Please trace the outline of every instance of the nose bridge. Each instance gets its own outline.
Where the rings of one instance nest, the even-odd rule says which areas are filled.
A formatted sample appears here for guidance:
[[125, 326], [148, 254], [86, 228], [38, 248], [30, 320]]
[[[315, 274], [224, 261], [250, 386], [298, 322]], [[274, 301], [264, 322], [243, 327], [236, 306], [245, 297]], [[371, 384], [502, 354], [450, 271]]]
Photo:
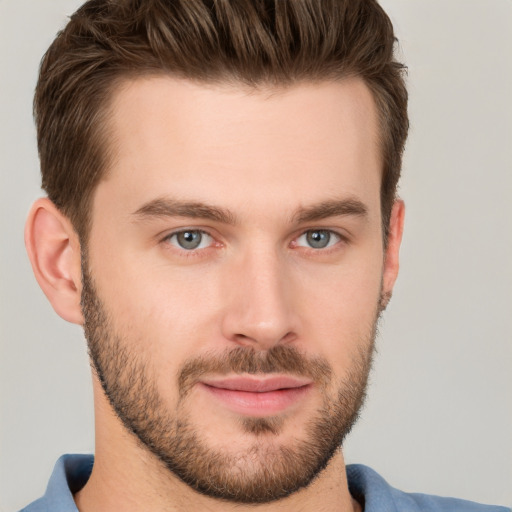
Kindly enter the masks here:
[[292, 338], [297, 327], [291, 299], [291, 284], [288, 278], [285, 260], [277, 251], [264, 246], [249, 248], [241, 257], [228, 276], [231, 290], [229, 304], [224, 316], [224, 335], [240, 344], [251, 345], [255, 348], [267, 349], [276, 344]]

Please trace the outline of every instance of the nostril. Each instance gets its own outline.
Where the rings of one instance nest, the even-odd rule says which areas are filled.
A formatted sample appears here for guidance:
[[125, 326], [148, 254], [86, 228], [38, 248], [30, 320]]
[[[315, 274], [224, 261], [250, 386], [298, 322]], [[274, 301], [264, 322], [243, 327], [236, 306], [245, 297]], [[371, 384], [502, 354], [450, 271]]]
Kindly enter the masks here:
[[266, 350], [272, 347], [272, 346], [286, 344], [291, 342], [297, 338], [296, 333], [289, 331], [283, 335], [259, 332], [252, 335], [240, 333], [235, 334], [232, 336], [232, 340], [244, 346], [251, 346], [256, 349]]

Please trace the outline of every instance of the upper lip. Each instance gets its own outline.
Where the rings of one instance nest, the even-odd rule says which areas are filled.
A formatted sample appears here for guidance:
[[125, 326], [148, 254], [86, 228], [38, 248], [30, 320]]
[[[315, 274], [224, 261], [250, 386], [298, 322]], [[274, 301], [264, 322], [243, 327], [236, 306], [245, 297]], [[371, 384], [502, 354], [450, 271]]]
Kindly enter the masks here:
[[248, 376], [235, 376], [231, 377], [218, 379], [214, 378], [210, 379], [203, 379], [202, 383], [208, 386], [235, 391], [258, 392], [265, 392], [302, 387], [311, 384], [311, 379], [289, 376], [270, 376], [266, 377]]

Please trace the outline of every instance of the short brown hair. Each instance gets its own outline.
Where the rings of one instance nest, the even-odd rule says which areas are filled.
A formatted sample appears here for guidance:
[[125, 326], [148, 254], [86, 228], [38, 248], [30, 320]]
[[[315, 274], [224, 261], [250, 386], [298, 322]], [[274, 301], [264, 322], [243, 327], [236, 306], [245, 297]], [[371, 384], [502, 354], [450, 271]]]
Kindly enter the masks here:
[[372, 92], [379, 111], [383, 168], [381, 191], [381, 208], [385, 239], [400, 172], [403, 151], [408, 129], [407, 94], [404, 82], [404, 66], [394, 59], [395, 38], [391, 21], [375, 0], [89, 0], [72, 15], [68, 24], [57, 36], [42, 60], [34, 103], [43, 186], [49, 197], [70, 219], [81, 238], [85, 239], [89, 228], [91, 195], [109, 165], [108, 106], [118, 80], [142, 75], [166, 74], [208, 83], [230, 81], [255, 87], [261, 85], [289, 85], [302, 81], [334, 80], [350, 76], [361, 77]]

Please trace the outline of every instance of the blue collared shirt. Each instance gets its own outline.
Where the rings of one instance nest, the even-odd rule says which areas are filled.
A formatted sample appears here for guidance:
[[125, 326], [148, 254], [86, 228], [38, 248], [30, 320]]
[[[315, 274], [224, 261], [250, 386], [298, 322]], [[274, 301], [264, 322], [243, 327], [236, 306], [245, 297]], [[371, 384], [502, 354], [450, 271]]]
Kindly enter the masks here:
[[[350, 492], [364, 507], [364, 512], [512, 512], [510, 508], [477, 504], [473, 502], [451, 498], [445, 498], [422, 494], [410, 493], [405, 493], [391, 487], [383, 478], [370, 468], [363, 465], [348, 465], [347, 472]], [[45, 495], [31, 504], [24, 508], [19, 512], [79, 512], [72, 496], [85, 485], [91, 473], [94, 460], [93, 455], [64, 455], [57, 462], [49, 482]]]

